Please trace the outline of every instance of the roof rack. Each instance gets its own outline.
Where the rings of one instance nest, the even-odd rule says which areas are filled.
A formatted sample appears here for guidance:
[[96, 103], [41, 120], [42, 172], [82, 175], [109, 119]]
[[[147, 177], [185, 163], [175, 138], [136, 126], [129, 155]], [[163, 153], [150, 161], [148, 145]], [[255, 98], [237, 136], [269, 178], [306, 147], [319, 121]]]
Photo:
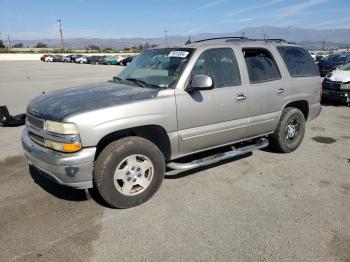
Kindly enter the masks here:
[[242, 37], [231, 36], [233, 37], [221, 37], [211, 38], [194, 41], [194, 43], [198, 43], [207, 41], [216, 40], [227, 40], [224, 42], [242, 41], [260, 41], [271, 42], [275, 42], [282, 43], [282, 42], [290, 44], [297, 44], [294, 42], [288, 41], [284, 39], [279, 38], [275, 38], [257, 39], [250, 39], [246, 37], [240, 36]]
[[276, 38], [268, 38], [264, 39], [248, 39], [251, 41], [258, 41], [273, 42], [283, 43], [292, 44], [296, 44], [295, 42], [284, 40], [286, 39]]
[[244, 37], [214, 37], [216, 38], [211, 38], [203, 39], [195, 41], [194, 42], [194, 43], [198, 43], [207, 41], [216, 40], [222, 40], [226, 39], [227, 41], [232, 40], [230, 41], [235, 40], [248, 40], [248, 38]]

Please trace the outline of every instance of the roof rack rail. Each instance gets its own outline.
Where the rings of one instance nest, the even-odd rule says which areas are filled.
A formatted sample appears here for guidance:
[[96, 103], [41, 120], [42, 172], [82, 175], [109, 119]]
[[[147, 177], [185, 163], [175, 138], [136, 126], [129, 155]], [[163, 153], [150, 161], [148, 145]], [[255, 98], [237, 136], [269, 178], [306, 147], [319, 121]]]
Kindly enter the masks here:
[[279, 38], [271, 39], [268, 38], [264, 40], [268, 42], [269, 41], [280, 42], [284, 42], [290, 44], [297, 44], [295, 42], [286, 40], [284, 39], [277, 39]]
[[280, 42], [289, 42], [285, 40], [286, 39], [276, 38], [266, 38], [265, 41]]
[[248, 38], [244, 37], [214, 37], [216, 38], [211, 38], [203, 39], [195, 41], [194, 42], [194, 43], [198, 43], [207, 41], [216, 40], [222, 40], [226, 39], [227, 41], [232, 40], [248, 40]]
[[227, 40], [224, 42], [242, 41], [257, 41], [274, 42], [292, 44], [297, 44], [294, 42], [288, 41], [284, 39], [280, 38], [275, 38], [257, 39], [252, 39], [245, 37], [241, 36], [237, 37], [235, 36], [231, 36], [233, 37], [219, 37], [203, 39], [195, 41], [192, 43], [197, 43], [214, 40]]
[[283, 43], [282, 42], [289, 44], [296, 44], [295, 42], [284, 40], [286, 39], [276, 38], [268, 38], [264, 39], [248, 39], [251, 41], [258, 41], [273, 42]]

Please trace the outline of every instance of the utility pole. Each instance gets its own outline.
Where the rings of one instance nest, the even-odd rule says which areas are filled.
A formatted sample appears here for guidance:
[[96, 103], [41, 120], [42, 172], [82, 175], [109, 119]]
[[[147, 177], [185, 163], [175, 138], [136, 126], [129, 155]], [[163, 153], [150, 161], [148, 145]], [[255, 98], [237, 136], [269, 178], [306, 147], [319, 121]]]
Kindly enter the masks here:
[[8, 36], [8, 48], [11, 49], [11, 43], [9, 33]]
[[245, 36], [245, 32], [243, 30], [242, 35], [243, 39]]
[[64, 49], [63, 34], [62, 28], [61, 19], [58, 20], [58, 24], [61, 40], [61, 48], [63, 52]]
[[322, 49], [324, 52], [325, 44], [325, 39], [323, 39], [322, 42]]
[[168, 39], [167, 41], [168, 35], [167, 36], [168, 30], [164, 30], [165, 36], [165, 45], [167, 48], [167, 43]]

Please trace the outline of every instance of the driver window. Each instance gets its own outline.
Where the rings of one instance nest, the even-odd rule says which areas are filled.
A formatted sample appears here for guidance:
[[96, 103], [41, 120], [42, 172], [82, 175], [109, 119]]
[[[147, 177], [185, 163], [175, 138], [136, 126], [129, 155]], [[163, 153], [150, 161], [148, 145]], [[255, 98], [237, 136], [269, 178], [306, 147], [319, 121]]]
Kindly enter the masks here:
[[235, 86], [241, 84], [240, 76], [238, 66], [232, 48], [218, 48], [216, 49], [210, 49], [203, 52], [197, 60], [192, 70], [191, 76], [198, 75], [202, 75], [204, 74], [209, 76], [213, 79], [214, 87], [217, 88], [229, 86]]

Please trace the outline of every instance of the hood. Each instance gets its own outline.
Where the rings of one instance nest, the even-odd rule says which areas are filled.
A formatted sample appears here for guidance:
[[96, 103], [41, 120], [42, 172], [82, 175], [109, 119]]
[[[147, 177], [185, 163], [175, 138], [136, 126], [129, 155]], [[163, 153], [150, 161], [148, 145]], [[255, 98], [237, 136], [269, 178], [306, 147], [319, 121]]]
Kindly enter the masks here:
[[42, 119], [47, 119], [57, 121], [61, 121], [66, 117], [74, 114], [86, 112], [136, 101], [155, 98], [159, 91], [158, 89], [137, 87], [138, 86], [120, 84], [112, 82], [105, 82], [94, 84], [75, 87], [56, 91], [43, 94], [33, 99], [27, 107], [27, 113]]
[[343, 83], [350, 82], [350, 71], [336, 70], [335, 69], [332, 73], [332, 74], [328, 79], [332, 81], [336, 81], [343, 82]]

